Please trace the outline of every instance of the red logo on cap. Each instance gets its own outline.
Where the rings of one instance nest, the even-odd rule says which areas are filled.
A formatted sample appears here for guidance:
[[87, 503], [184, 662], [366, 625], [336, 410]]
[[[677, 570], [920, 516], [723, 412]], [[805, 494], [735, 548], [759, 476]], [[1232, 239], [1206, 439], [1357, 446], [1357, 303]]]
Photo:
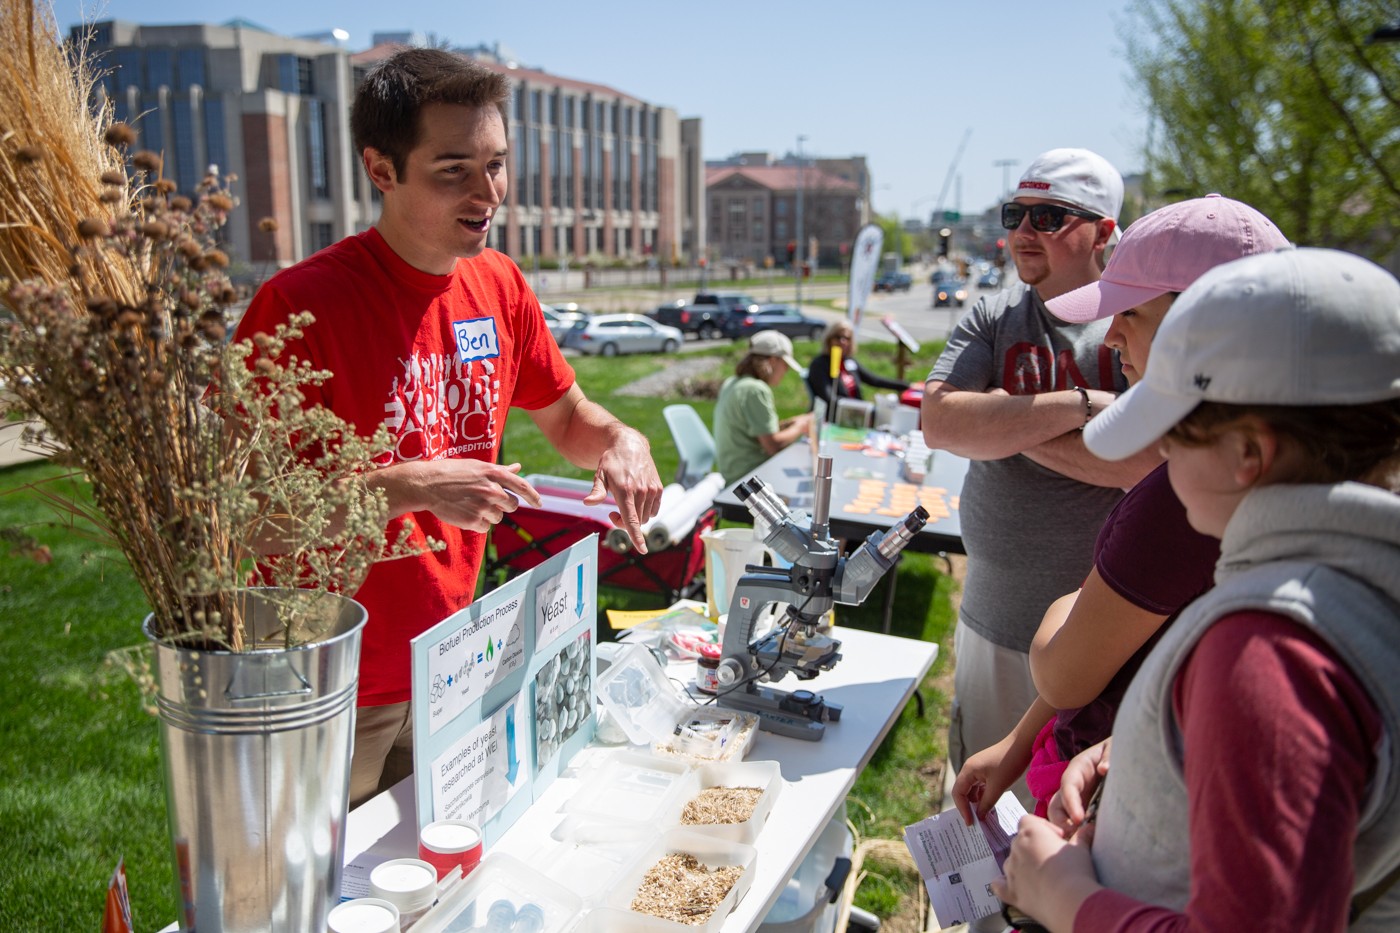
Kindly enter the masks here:
[[1019, 188], [1028, 188], [1038, 190], [1048, 190], [1052, 187], [1050, 183], [1031, 181], [1023, 181], [1019, 183]]

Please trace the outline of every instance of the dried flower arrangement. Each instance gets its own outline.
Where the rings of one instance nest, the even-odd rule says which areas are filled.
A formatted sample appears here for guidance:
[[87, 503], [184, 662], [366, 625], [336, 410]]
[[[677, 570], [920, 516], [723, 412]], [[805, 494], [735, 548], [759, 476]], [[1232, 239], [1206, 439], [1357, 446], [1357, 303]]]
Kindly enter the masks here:
[[682, 825], [723, 825], [744, 823], [753, 817], [754, 811], [763, 793], [763, 789], [758, 787], [731, 787], [717, 786], [704, 789], [684, 805], [680, 821]]
[[737, 866], [721, 866], [710, 868], [690, 853], [672, 853], [663, 857], [646, 872], [630, 906], [633, 911], [688, 925], [700, 926], [706, 923], [740, 878], [743, 870]]
[[[51, 11], [30, 2], [5, 3], [0, 13], [0, 71], [9, 89], [0, 102], [0, 415], [19, 411], [43, 425], [27, 429], [26, 443], [44, 449], [91, 482], [93, 503], [50, 488], [48, 498], [66, 515], [85, 520], [122, 550], [152, 608], [154, 634], [171, 642], [236, 651], [248, 649], [238, 595], [251, 585], [353, 593], [374, 561], [406, 552], [402, 542], [386, 542], [387, 504], [362, 480], [374, 457], [388, 446], [384, 432], [367, 439], [323, 408], [305, 406], [302, 388], [330, 377], [282, 356], [284, 344], [311, 321], [308, 313], [270, 335], [231, 344], [229, 258], [214, 239], [235, 203], [225, 179], [211, 173], [183, 193], [161, 174], [161, 157], [151, 152], [127, 153], [137, 137], [92, 94], [96, 74], [83, 49], [61, 45]], [[309, 600], [288, 598], [282, 616], [284, 645], [313, 640], [316, 616], [292, 617]], [[258, 556], [274, 541], [279, 557]]]

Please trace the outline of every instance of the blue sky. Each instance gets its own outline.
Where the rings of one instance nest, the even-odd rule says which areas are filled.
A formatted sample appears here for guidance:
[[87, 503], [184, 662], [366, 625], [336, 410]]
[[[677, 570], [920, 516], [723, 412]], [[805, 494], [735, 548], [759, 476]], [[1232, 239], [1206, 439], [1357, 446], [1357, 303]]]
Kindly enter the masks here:
[[[269, 0], [54, 0], [55, 15], [62, 28], [87, 20], [119, 19], [142, 23], [224, 22], [238, 16], [287, 36], [344, 28], [351, 51], [366, 48], [374, 31], [432, 32], [456, 45], [503, 44], [525, 65], [606, 85], [703, 120], [704, 156], [715, 159], [742, 150], [792, 151], [803, 134], [803, 152], [816, 156], [866, 155], [871, 171], [876, 211], [926, 217], [947, 182], [946, 209], [979, 210], [1000, 200], [1006, 170], [1012, 183], [1037, 152], [1062, 145], [1095, 149], [1126, 174], [1140, 169], [1146, 129], [1143, 105], [1131, 82], [1120, 33], [1131, 0], [921, 0], [809, 0], [710, 0], [706, 2], [591, 0], [481, 3], [476, 0], [402, 0], [396, 3], [292, 3]], [[967, 130], [967, 146], [951, 176], [949, 167]], [[993, 164], [1008, 158], [1019, 164], [1007, 170]]]

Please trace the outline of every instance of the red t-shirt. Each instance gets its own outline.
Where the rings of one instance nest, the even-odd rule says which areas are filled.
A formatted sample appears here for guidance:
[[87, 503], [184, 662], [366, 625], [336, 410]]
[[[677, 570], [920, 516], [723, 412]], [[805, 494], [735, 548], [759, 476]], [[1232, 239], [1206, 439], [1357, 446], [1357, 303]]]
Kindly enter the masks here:
[[1295, 622], [1262, 610], [1226, 615], [1202, 636], [1173, 683], [1173, 709], [1183, 732], [1191, 859], [1191, 896], [1184, 913], [1141, 903], [1115, 890], [1098, 891], [1082, 904], [1074, 920], [1074, 930], [1116, 933], [1132, 931], [1255, 930], [1339, 931], [1345, 928], [1353, 880], [1352, 845], [1383, 730], [1379, 711], [1357, 679], [1321, 638]]
[[[259, 290], [238, 327], [239, 338], [272, 328], [303, 309], [317, 316], [302, 340], [289, 345], [288, 354], [336, 374], [322, 386], [306, 388], [308, 404], [321, 403], [368, 436], [380, 423], [387, 427], [396, 445], [381, 465], [423, 459], [459, 458], [496, 461], [509, 406], [539, 410], [558, 400], [574, 384], [574, 375], [548, 331], [536, 299], [511, 259], [493, 250], [459, 261], [453, 274], [429, 275], [406, 264], [373, 229], [341, 241], [273, 277]], [[416, 558], [377, 563], [355, 597], [369, 612], [362, 645], [359, 705], [370, 706], [406, 701], [411, 696], [409, 640], [472, 601], [486, 537], [445, 524], [422, 511], [391, 522], [386, 540], [397, 540], [402, 522], [411, 524], [416, 545], [428, 537], [444, 542], [446, 549]]]

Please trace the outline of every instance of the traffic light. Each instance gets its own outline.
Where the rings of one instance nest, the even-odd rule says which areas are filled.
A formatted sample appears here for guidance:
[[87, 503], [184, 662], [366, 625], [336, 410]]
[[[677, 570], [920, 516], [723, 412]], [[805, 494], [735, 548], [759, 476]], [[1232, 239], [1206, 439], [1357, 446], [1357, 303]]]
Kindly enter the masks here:
[[951, 234], [951, 229], [945, 227], [939, 230], [939, 238], [938, 255], [941, 257], [947, 257], [949, 253]]
[[795, 241], [788, 241], [786, 248], [788, 263], [791, 264], [795, 259], [796, 245]]

